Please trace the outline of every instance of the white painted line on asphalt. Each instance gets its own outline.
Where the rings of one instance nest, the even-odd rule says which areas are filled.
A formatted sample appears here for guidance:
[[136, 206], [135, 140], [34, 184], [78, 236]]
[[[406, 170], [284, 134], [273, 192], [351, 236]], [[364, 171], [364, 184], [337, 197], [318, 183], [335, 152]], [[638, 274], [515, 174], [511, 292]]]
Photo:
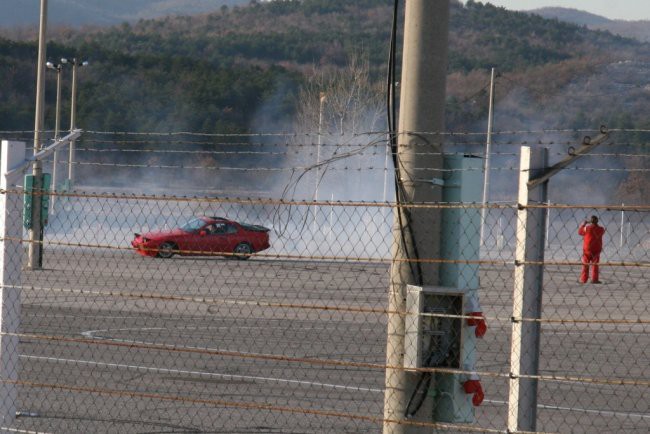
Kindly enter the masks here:
[[[228, 325], [220, 326], [189, 326], [177, 325], [179, 326], [165, 327], [155, 327], [145, 328], [141, 327], [133, 328], [119, 328], [92, 330], [81, 332], [81, 335], [88, 338], [109, 339], [105, 337], [95, 337], [95, 333], [101, 333], [119, 331], [139, 331], [162, 330], [178, 330], [182, 331], [186, 330], [195, 331], [230, 330], [234, 328]], [[257, 330], [262, 329], [266, 330], [273, 329], [287, 329], [285, 325], [281, 324], [273, 325], [266, 324], [259, 326], [237, 326], [236, 329], [249, 330]], [[323, 327], [301, 327], [299, 331], [322, 331], [327, 329]], [[371, 332], [376, 331], [376, 329], [370, 328], [355, 328], [355, 331], [366, 332]], [[115, 318], [119, 320], [123, 318]]]
[[50, 434], [46, 432], [36, 431], [31, 431], [16, 429], [11, 428], [7, 427], [0, 427], [0, 430], [2, 430], [2, 432], [10, 432], [28, 434]]
[[[62, 363], [80, 364], [104, 367], [136, 370], [170, 374], [175, 374], [194, 375], [204, 377], [228, 379], [229, 380], [243, 380], [262, 381], [278, 383], [295, 384], [303, 386], [312, 386], [326, 388], [330, 388], [342, 390], [377, 393], [384, 393], [383, 389], [348, 386], [334, 384], [284, 379], [270, 377], [250, 376], [214, 373], [199, 371], [182, 370], [162, 368], [147, 367], [143, 366], [69, 359], [38, 356], [21, 355], [20, 358]], [[630, 417], [644, 419], [650, 419], [650, 414], [620, 412], [605, 410], [584, 409], [575, 407], [566, 407], [538, 404], [538, 409], [557, 410], [624, 418]], [[486, 399], [484, 402], [500, 405], [507, 405], [507, 401], [493, 400]]]
[[[644, 419], [650, 419], [650, 414], [644, 413], [636, 413], [618, 412], [606, 410], [602, 410], [586, 409], [570, 407], [564, 407], [540, 404], [536, 406], [541, 409], [554, 410], [558, 410], [578, 412], [589, 414], [594, 414], [604, 416], [627, 417], [632, 417]], [[491, 400], [487, 400], [487, 399], [482, 402], [504, 405], [509, 404], [505, 401]]]
[[93, 330], [85, 331], [80, 334], [86, 338], [93, 339], [98, 339], [118, 341], [123, 342], [123, 340], [121, 340], [105, 337], [99, 336], [95, 336], [96, 333], [99, 333], [111, 331], [142, 331], [161, 330], [165, 330], [168, 328], [153, 327], [149, 328], [129, 328], [113, 329]]
[[132, 365], [81, 360], [25, 355], [21, 355], [20, 358], [46, 361], [52, 362], [89, 365], [100, 367], [127, 369], [142, 371], [147, 371], [159, 373], [192, 375], [204, 377], [219, 378], [231, 380], [250, 380], [303, 385], [354, 391], [380, 393], [384, 389], [377, 389], [315, 382], [295, 380], [283, 379], [268, 377], [237, 375], [213, 373], [202, 371], [196, 371], [160, 368]]
[[[257, 353], [207, 347], [185, 346], [181, 346], [169, 344], [163, 344], [152, 342], [124, 339], [113, 338], [109, 336], [103, 336], [95, 335], [96, 333], [112, 331], [122, 331], [145, 330], [145, 328], [127, 328], [123, 329], [92, 330], [83, 332], [80, 334], [90, 339], [109, 341], [124, 344], [141, 345], [146, 346], [157, 347], [152, 349], [160, 350], [166, 348], [170, 348], [190, 350], [199, 350], [209, 352], [223, 352], [236, 353], [248, 356], [273, 357], [278, 357], [278, 354], [266, 353]], [[149, 330], [167, 330], [167, 328], [149, 328]]]
[[215, 348], [191, 346], [182, 345], [164, 344], [153, 342], [114, 338], [109, 336], [95, 335], [99, 333], [122, 331], [162, 330], [168, 330], [168, 328], [125, 328], [121, 329], [90, 330], [82, 332], [81, 335], [87, 338], [97, 340], [101, 340], [119, 343], [157, 347], [152, 349], [159, 349], [170, 348], [190, 350], [199, 350], [209, 352], [223, 352], [236, 353], [249, 356], [272, 357], [278, 357], [282, 355], [270, 353], [258, 353], [235, 350]]
[[36, 431], [32, 431], [17, 429], [6, 427], [4, 427], [0, 426], [1, 433], [2, 432], [11, 432], [29, 434], [50, 434], [46, 432]]

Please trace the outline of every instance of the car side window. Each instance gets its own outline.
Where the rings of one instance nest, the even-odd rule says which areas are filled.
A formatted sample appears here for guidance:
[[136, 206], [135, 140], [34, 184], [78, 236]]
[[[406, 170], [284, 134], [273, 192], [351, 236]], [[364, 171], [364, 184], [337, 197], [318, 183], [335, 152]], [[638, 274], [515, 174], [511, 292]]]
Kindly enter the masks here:
[[213, 234], [222, 234], [226, 233], [226, 225], [222, 223], [220, 224], [215, 224], [214, 227], [215, 228]]
[[231, 224], [227, 224], [226, 227], [226, 233], [229, 234], [233, 234], [238, 232], [237, 227]]

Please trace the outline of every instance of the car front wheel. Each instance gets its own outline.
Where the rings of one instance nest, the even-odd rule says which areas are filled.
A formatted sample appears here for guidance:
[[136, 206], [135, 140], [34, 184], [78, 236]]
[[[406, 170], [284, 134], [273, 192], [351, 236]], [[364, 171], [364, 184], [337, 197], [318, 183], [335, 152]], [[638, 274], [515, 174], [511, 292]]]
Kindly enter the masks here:
[[164, 242], [159, 246], [158, 251], [158, 257], [163, 258], [165, 259], [170, 258], [174, 255], [174, 250], [176, 250], [176, 246], [172, 243], [168, 242]]
[[252, 253], [252, 250], [251, 246], [247, 243], [239, 243], [235, 248], [233, 253], [235, 254], [235, 258], [239, 260], [245, 260], [249, 258]]

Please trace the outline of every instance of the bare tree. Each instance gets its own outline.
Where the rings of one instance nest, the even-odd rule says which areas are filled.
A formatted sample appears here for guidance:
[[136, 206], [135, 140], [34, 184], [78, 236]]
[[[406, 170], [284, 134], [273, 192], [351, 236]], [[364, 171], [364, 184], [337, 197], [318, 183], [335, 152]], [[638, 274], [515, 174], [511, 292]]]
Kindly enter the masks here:
[[[331, 134], [336, 133], [343, 135], [376, 130], [384, 112], [384, 96], [383, 83], [373, 83], [370, 77], [370, 68], [368, 56], [359, 51], [350, 56], [348, 63], [343, 69], [322, 69], [314, 72], [309, 78], [307, 84], [300, 90], [296, 122], [297, 131], [306, 132], [320, 131], [324, 134]], [[321, 105], [321, 98], [324, 96], [325, 100]]]
[[[346, 67], [314, 70], [300, 91], [294, 129], [302, 151], [291, 156], [295, 166], [304, 168], [293, 173], [285, 191], [293, 196], [301, 196], [316, 200], [328, 198], [380, 198], [385, 189], [384, 170], [377, 169], [373, 172], [367, 171], [370, 167], [381, 168], [386, 165], [385, 134], [366, 135], [359, 133], [376, 132], [384, 128], [385, 98], [384, 83], [371, 80], [369, 57], [360, 51], [350, 56]], [[358, 187], [363, 184], [372, 184], [377, 192], [370, 193], [370, 186], [362, 193]], [[370, 180], [374, 173], [378, 179]]]

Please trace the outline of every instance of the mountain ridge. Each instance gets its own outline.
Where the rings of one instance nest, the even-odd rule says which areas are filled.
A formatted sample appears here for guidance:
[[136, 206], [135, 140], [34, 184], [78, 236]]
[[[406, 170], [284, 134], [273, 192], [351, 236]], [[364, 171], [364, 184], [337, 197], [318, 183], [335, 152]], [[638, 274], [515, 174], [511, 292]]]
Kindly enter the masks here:
[[642, 42], [650, 42], [650, 20], [629, 20], [611, 19], [577, 9], [558, 7], [546, 7], [528, 11], [526, 12], [541, 16], [548, 19], [552, 19], [584, 26], [592, 30], [597, 30], [606, 31], [611, 33], [617, 35], [638, 40]]
[[[52, 26], [67, 26], [78, 27], [90, 25], [114, 25], [123, 22], [132, 22], [141, 19], [156, 18], [174, 14], [185, 15], [198, 14], [217, 10], [223, 6], [232, 6], [248, 4], [249, 0], [113, 0], [109, 2], [102, 0], [49, 0], [48, 7], [48, 24]], [[0, 14], [0, 27], [8, 28], [20, 26], [38, 26], [40, 11], [40, 6], [38, 1], [0, 0], [0, 10], [11, 12]]]
[[556, 19], [580, 25], [592, 26], [608, 24], [616, 20], [614, 20], [595, 14], [586, 11], [573, 8], [557, 7], [543, 7], [527, 11], [527, 12], [539, 15], [545, 18]]

